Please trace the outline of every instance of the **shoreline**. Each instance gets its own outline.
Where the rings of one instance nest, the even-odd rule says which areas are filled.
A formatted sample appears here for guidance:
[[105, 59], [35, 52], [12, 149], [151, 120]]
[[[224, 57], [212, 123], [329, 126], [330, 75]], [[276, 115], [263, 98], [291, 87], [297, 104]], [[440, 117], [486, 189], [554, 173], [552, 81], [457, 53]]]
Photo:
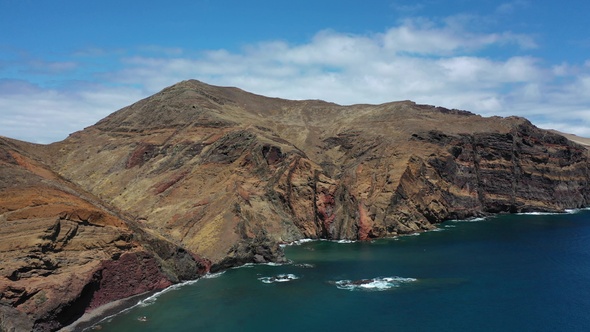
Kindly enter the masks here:
[[101, 322], [109, 317], [118, 315], [133, 308], [141, 303], [152, 298], [156, 298], [160, 295], [168, 291], [176, 289], [183, 286], [195, 283], [202, 278], [213, 277], [221, 274], [224, 272], [220, 272], [211, 275], [207, 274], [193, 280], [189, 280], [173, 284], [165, 288], [146, 292], [110, 302], [100, 306], [84, 314], [72, 323], [58, 330], [58, 332], [78, 332], [85, 331]]
[[[160, 290], [156, 290], [143, 293], [110, 302], [85, 313], [71, 324], [60, 329], [59, 332], [78, 332], [87, 330], [111, 316], [115, 316], [136, 306], [142, 301], [147, 299], [157, 294], [188, 284], [193, 283], [202, 278], [206, 278], [207, 274], [194, 280], [181, 282]], [[287, 243], [283, 243], [279, 246], [283, 248], [287, 246], [296, 246], [307, 242], [326, 241], [343, 244], [359, 242], [360, 241], [345, 240], [311, 239], [305, 238]], [[539, 212], [517, 213], [515, 215], [534, 215], [545, 214], [549, 215], [558, 214], [572, 214], [586, 210], [590, 210], [590, 206], [585, 208], [571, 209], [567, 209], [562, 212]], [[481, 221], [497, 215], [496, 213], [491, 215], [457, 220], [444, 220], [453, 222], [472, 221]], [[394, 239], [400, 236], [407, 236], [420, 235], [421, 233], [440, 230], [440, 228], [399, 235], [388, 239]], [[225, 270], [213, 274], [210, 276], [217, 276], [223, 274]], [[233, 267], [227, 269], [239, 268], [250, 264], [246, 264]], [[274, 263], [263, 263], [261, 265], [269, 265]]]
[[150, 291], [125, 298], [113, 301], [100, 306], [90, 311], [85, 313], [71, 324], [62, 328], [57, 332], [78, 332], [86, 330], [98, 324], [98, 323], [111, 316], [117, 315], [126, 310], [130, 309], [139, 303], [139, 302], [148, 298], [159, 291]]

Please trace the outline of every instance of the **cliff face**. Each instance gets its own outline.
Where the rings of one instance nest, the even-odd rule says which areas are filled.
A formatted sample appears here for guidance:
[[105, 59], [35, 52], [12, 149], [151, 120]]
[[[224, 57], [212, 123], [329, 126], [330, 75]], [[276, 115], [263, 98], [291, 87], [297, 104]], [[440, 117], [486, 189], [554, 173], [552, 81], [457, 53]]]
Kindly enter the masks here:
[[95, 125], [53, 146], [62, 156], [53, 163], [59, 173], [134, 216], [147, 228], [170, 237], [195, 252], [211, 258], [215, 265], [249, 261], [257, 254], [266, 260], [273, 259], [273, 248], [259, 253], [249, 246], [253, 243], [289, 242], [303, 237], [341, 239], [367, 239], [431, 229], [434, 224], [450, 218], [464, 218], [488, 213], [542, 210], [555, 211], [587, 205], [589, 200], [588, 150], [563, 137], [537, 128], [523, 118], [484, 118], [467, 112], [401, 102], [378, 105], [341, 106], [320, 101], [291, 101], [262, 97], [233, 88], [214, 87], [195, 81], [186, 81], [113, 114]]
[[[589, 206], [590, 199], [589, 150], [557, 134], [537, 128], [523, 118], [484, 118], [467, 112], [421, 105], [408, 101], [376, 105], [343, 106], [319, 101], [291, 101], [254, 95], [235, 88], [213, 87], [197, 81], [185, 81], [117, 112], [61, 142], [41, 147], [5, 140], [0, 156], [0, 173], [4, 176], [0, 202], [0, 222], [10, 226], [0, 234], [3, 238], [27, 238], [25, 247], [2, 241], [2, 255], [13, 255], [14, 267], [1, 268], [4, 287], [2, 303], [34, 318], [45, 312], [48, 318], [35, 318], [39, 325], [42, 321], [66, 323], [55, 317], [66, 309], [41, 309], [33, 306], [45, 285], [34, 288], [35, 280], [53, 280], [69, 267], [86, 271], [71, 299], [60, 302], [63, 307], [83, 300], [83, 306], [93, 306], [113, 299], [122, 285], [112, 282], [122, 270], [132, 270], [137, 284], [121, 294], [125, 296], [197, 276], [208, 268], [206, 258], [215, 270], [250, 262], [280, 261], [284, 259], [277, 244], [307, 238], [364, 240], [432, 229], [440, 221], [501, 212], [552, 211]], [[34, 169], [14, 155], [25, 156], [38, 164]], [[56, 288], [56, 294], [68, 292]]]
[[[140, 230], [123, 216], [105, 206], [97, 198], [64, 179], [49, 169], [40, 161], [30, 157], [18, 145], [34, 150], [39, 147], [0, 138], [0, 260], [0, 329], [9, 331], [54, 330], [72, 322], [87, 310], [120, 298], [166, 287], [182, 279], [192, 279], [206, 272], [207, 262], [188, 255], [182, 249], [163, 239]], [[180, 263], [188, 266], [179, 268]]]

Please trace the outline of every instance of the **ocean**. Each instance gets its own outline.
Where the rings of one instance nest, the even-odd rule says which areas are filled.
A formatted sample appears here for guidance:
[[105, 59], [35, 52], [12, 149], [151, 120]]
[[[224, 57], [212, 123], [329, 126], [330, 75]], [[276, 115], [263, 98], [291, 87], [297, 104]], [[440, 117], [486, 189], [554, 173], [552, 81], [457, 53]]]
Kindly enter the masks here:
[[104, 331], [586, 331], [590, 330], [590, 211], [584, 210], [561, 214], [501, 215], [480, 220], [444, 222], [437, 230], [409, 236], [365, 242], [340, 243], [327, 241], [304, 242], [284, 248], [292, 263], [283, 265], [252, 265], [233, 269], [189, 283], [175, 286], [142, 301], [134, 307], [104, 320], [92, 328]]

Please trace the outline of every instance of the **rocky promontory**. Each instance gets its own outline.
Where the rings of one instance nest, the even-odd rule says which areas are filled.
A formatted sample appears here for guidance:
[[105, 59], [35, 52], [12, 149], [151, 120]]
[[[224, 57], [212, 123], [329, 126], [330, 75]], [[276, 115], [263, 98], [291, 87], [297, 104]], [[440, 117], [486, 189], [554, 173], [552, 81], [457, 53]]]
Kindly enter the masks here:
[[284, 260], [279, 244], [307, 238], [364, 240], [430, 230], [444, 220], [508, 212], [553, 211], [590, 206], [589, 149], [557, 133], [537, 128], [524, 118], [482, 117], [468, 112], [401, 101], [377, 105], [356, 105], [344, 106], [317, 100], [292, 101], [255, 95], [236, 88], [218, 87], [192, 80], [181, 82], [119, 111], [60, 142], [43, 146], [2, 138], [0, 142], [0, 326], [6, 330], [16, 326], [49, 331], [68, 324], [84, 312], [106, 302], [156, 289], [212, 271], [243, 264]]
[[0, 138], [0, 331], [44, 331], [55, 330], [71, 323], [87, 311], [109, 302], [133, 295], [164, 288], [182, 280], [194, 279], [208, 272], [211, 263], [191, 253], [161, 236], [147, 232], [139, 227], [127, 216], [76, 185], [64, 179], [26, 151], [39, 148], [26, 143]]

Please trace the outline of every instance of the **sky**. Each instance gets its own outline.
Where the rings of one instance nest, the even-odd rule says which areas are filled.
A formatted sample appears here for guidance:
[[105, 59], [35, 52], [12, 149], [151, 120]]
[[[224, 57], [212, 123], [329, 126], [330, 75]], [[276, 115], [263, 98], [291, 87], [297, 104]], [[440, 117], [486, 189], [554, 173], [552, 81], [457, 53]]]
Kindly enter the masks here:
[[320, 99], [344, 105], [360, 103], [376, 104], [400, 100], [466, 110], [485, 116], [523, 116], [542, 128], [555, 129], [590, 138], [590, 19], [590, 2], [576, 0], [566, 3], [544, 0], [471, 1], [463, 0], [384, 1], [378, 0], [310, 0], [288, 1], [266, 0], [175, 0], [143, 2], [99, 0], [0, 0], [0, 135], [36, 143], [49, 143], [65, 139], [69, 134], [89, 126], [117, 110], [183, 80], [195, 79], [214, 85], [233, 86], [258, 94], [289, 99]]

